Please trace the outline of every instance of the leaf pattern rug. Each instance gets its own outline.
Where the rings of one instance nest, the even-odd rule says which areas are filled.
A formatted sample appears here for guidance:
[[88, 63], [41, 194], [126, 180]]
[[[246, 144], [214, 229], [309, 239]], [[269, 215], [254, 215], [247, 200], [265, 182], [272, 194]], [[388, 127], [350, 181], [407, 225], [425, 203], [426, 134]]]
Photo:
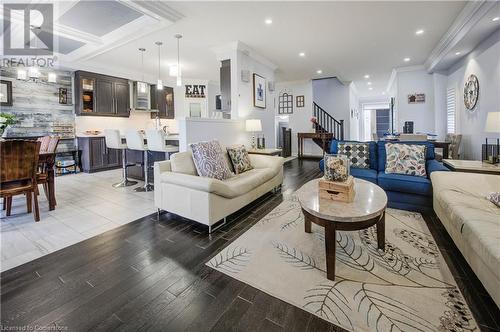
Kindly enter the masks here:
[[240, 237], [207, 262], [208, 266], [291, 304], [301, 308], [348, 330], [359, 331], [471, 331], [479, 329], [421, 215], [401, 210], [388, 209], [386, 215], [386, 252], [377, 249], [376, 227], [360, 231], [337, 233], [336, 280], [332, 282], [326, 278], [324, 231], [322, 227], [313, 224], [313, 233], [305, 233], [301, 209], [296, 197], [292, 195]]

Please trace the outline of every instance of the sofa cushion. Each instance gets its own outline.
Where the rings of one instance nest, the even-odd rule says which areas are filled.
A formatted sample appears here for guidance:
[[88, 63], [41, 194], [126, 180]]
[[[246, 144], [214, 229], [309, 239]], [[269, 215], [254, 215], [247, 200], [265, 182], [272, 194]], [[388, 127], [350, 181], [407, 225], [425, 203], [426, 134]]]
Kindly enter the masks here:
[[457, 172], [435, 172], [431, 176], [434, 187], [434, 199], [442, 208], [450, 223], [449, 227], [453, 227], [457, 234], [461, 234], [462, 240], [466, 243], [466, 247], [470, 247], [484, 262], [486, 266], [500, 278], [500, 210], [485, 197], [488, 193], [500, 189], [500, 176]]
[[170, 158], [172, 172], [193, 175], [198, 175], [193, 159], [191, 151], [187, 151], [185, 152], [181, 152], [173, 154]]
[[239, 174], [252, 169], [253, 167], [249, 158], [249, 156], [244, 145], [236, 145], [238, 146], [228, 147], [227, 152], [229, 156], [235, 172], [237, 174]]
[[[377, 143], [377, 147], [378, 155], [377, 153], [378, 162], [378, 166], [376, 169], [379, 171], [385, 171], [386, 159], [387, 159], [386, 154], [386, 150], [385, 145], [392, 142], [378, 141]], [[412, 142], [396, 142], [399, 144], [426, 145], [425, 158], [427, 160], [435, 159], [434, 146], [431, 142]]]
[[377, 146], [376, 142], [372, 141], [365, 142], [353, 141], [344, 141], [332, 140], [330, 146], [330, 153], [333, 154], [338, 154], [338, 144], [341, 142], [365, 143], [369, 143], [369, 148], [370, 168], [376, 170], [377, 170], [378, 162], [377, 163], [378, 158], [377, 153]]
[[369, 145], [368, 143], [354, 142], [338, 142], [338, 154], [347, 156], [350, 162], [350, 166], [354, 168], [364, 168], [366, 169], [370, 167], [370, 160]]
[[408, 175], [398, 174], [387, 174], [383, 171], [378, 173], [378, 185], [382, 188], [387, 191], [392, 191], [408, 193], [428, 196], [432, 195], [432, 186], [431, 182], [428, 178], [424, 177], [420, 177]]
[[232, 172], [230, 170], [227, 160], [221, 147], [217, 139], [212, 141], [193, 143], [189, 145], [192, 151], [193, 159], [197, 171], [200, 176], [214, 178], [220, 180], [226, 180], [233, 176]]
[[372, 169], [366, 168], [351, 168], [350, 170], [350, 174], [354, 177], [369, 181], [373, 183], [377, 184], [377, 171]]
[[425, 151], [427, 146], [420, 145], [392, 143], [388, 143], [385, 145], [387, 158], [386, 162], [385, 173], [401, 174], [426, 177]]
[[280, 169], [275, 167], [269, 168], [256, 168], [234, 176], [229, 179], [223, 181], [211, 178], [195, 176], [170, 172], [165, 172], [161, 173], [161, 183], [168, 183], [214, 194], [228, 198], [234, 198], [245, 194], [256, 188], [279, 174]]

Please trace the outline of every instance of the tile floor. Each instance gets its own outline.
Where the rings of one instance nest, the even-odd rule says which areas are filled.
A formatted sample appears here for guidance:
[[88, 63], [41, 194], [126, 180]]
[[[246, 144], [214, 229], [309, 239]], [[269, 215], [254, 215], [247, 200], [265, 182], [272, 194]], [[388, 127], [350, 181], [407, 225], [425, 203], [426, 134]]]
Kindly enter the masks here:
[[145, 193], [138, 193], [133, 191], [136, 186], [125, 188], [113, 188], [112, 184], [120, 181], [121, 169], [90, 174], [83, 173], [61, 176], [56, 178], [56, 190], [57, 208], [52, 211], [48, 211], [48, 203], [42, 191], [39, 200], [41, 218], [40, 222], [34, 222], [33, 215], [26, 213], [26, 205], [24, 196], [18, 196], [13, 199], [12, 212], [11, 217], [6, 217], [4, 209], [1, 211], [0, 234], [1, 259], [0, 268], [2, 272], [32, 260], [133, 221], [150, 214], [156, 211], [153, 201], [153, 192]]

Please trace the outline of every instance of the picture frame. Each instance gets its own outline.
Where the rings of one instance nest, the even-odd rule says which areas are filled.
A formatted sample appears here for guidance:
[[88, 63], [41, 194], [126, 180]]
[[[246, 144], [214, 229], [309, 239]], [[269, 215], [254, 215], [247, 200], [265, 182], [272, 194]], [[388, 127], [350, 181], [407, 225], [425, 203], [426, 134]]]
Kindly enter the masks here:
[[12, 89], [12, 82], [10, 81], [4, 80], [0, 80], [0, 106], [13, 106]]
[[278, 114], [293, 114], [293, 95], [292, 95], [285, 92], [280, 94], [278, 98]]
[[58, 96], [59, 100], [59, 104], [67, 104], [68, 102], [68, 95], [67, 88], [59, 88]]
[[296, 106], [297, 108], [301, 108], [305, 107], [305, 96], [303, 95], [298, 95], [300, 96], [296, 96]]
[[413, 94], [408, 94], [408, 104], [414, 104], [425, 103], [425, 94], [423, 93], [415, 93]]
[[258, 74], [254, 73], [253, 76], [253, 106], [257, 108], [260, 108], [265, 109], [266, 107], [266, 79]]

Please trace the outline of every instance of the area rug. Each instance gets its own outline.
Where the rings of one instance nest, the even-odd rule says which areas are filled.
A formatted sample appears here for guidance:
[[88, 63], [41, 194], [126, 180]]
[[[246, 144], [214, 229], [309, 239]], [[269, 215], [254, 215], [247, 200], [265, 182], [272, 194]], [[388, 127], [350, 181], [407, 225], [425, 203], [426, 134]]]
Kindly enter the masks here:
[[313, 232], [309, 234], [304, 232], [303, 216], [296, 196], [291, 196], [240, 237], [206, 263], [212, 268], [351, 331], [477, 331], [477, 325], [430, 233], [421, 215], [401, 210], [388, 209], [386, 215], [386, 252], [377, 249], [376, 228], [353, 232], [337, 232], [336, 280], [332, 282], [326, 278], [324, 231], [322, 227], [313, 224]]

